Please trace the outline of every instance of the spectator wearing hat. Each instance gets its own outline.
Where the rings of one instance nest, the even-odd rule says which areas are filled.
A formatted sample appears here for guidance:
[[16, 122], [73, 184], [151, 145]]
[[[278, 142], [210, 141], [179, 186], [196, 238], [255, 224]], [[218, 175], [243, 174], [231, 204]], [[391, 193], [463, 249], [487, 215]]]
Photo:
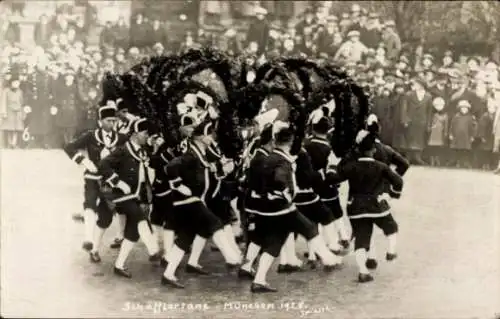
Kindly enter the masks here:
[[401, 117], [401, 122], [404, 129], [404, 134], [406, 142], [405, 148], [409, 154], [408, 157], [416, 164], [423, 165], [422, 152], [427, 145], [426, 136], [432, 110], [432, 97], [426, 90], [424, 81], [418, 78], [413, 81], [413, 90], [407, 93], [402, 102]]
[[146, 46], [149, 36], [147, 32], [148, 30], [148, 26], [144, 20], [142, 13], [137, 13], [132, 24], [130, 28], [130, 47], [136, 47], [142, 50]]
[[124, 48], [128, 48], [129, 44], [129, 28], [123, 16], [120, 16], [117, 23], [113, 26], [113, 33], [115, 36], [115, 43], [116, 47]]
[[44, 59], [40, 59], [36, 65], [36, 70], [30, 74], [27, 80], [26, 103], [31, 111], [28, 116], [27, 123], [31, 135], [32, 135], [37, 146], [43, 148], [48, 148], [53, 146], [52, 127], [53, 129], [53, 118], [50, 113], [51, 104], [50, 97], [50, 80], [46, 71], [48, 62]]
[[374, 107], [373, 112], [377, 117], [381, 127], [379, 135], [380, 140], [385, 144], [391, 145], [394, 133], [394, 114], [395, 106], [393, 102], [393, 93], [391, 88], [384, 82], [384, 84], [380, 86], [380, 94], [374, 97]]
[[430, 164], [433, 166], [439, 166], [444, 163], [447, 158], [446, 153], [446, 149], [448, 145], [448, 138], [449, 118], [445, 108], [445, 100], [441, 97], [435, 97], [432, 103], [434, 110], [431, 121], [429, 123], [429, 137], [427, 146], [427, 150], [430, 160]]
[[476, 137], [477, 125], [476, 120], [470, 111], [472, 105], [466, 100], [460, 100], [458, 103], [458, 111], [452, 119], [451, 121], [449, 134], [450, 146], [454, 153], [456, 161], [455, 163], [457, 167], [464, 168], [471, 168], [471, 153], [472, 143]]
[[113, 25], [111, 21], [106, 21], [105, 25], [100, 34], [100, 38], [99, 42], [101, 50], [104, 51], [115, 46], [116, 35], [114, 33]]
[[301, 36], [304, 37], [305, 32], [303, 31], [307, 28], [311, 28], [311, 27], [316, 24], [314, 12], [312, 8], [307, 8], [303, 14], [303, 15], [299, 22], [295, 25], [296, 34]]
[[359, 31], [350, 31], [347, 35], [348, 41], [344, 42], [339, 49], [335, 55], [334, 60], [338, 61], [351, 62], [356, 63], [360, 62], [368, 50], [364, 44], [360, 42], [360, 35]]
[[395, 26], [396, 26], [394, 21], [390, 20], [384, 24], [384, 30], [382, 36], [382, 41], [384, 42], [386, 50], [386, 55], [389, 60], [394, 61], [399, 57], [402, 46], [401, 41], [399, 36], [395, 30]]
[[80, 112], [77, 108], [76, 97], [77, 99], [77, 91], [74, 73], [69, 70], [67, 70], [64, 75], [63, 83], [61, 83], [61, 95], [57, 96], [56, 104], [53, 106], [57, 108], [55, 112], [51, 109], [51, 113], [55, 116], [55, 125], [58, 131], [58, 135], [63, 142], [65, 144], [69, 143], [73, 138], [76, 132], [76, 129], [78, 125]]
[[479, 143], [477, 153], [477, 167], [484, 169], [491, 170], [495, 168], [496, 162], [493, 152], [494, 144], [494, 137], [493, 126], [497, 109], [497, 106], [493, 103], [488, 103], [487, 110], [483, 113], [479, 119], [478, 124], [478, 131], [477, 138]]
[[318, 32], [317, 32], [315, 41], [317, 45], [319, 54], [324, 53], [328, 56], [333, 56], [337, 51], [338, 47], [336, 47], [335, 42], [337, 40], [338, 42], [338, 36], [335, 40], [335, 36], [337, 33], [340, 37], [341, 42], [341, 38], [340, 33], [336, 24], [336, 16], [329, 16], [328, 21], [326, 27], [322, 27], [318, 28]]
[[350, 19], [350, 24], [346, 30], [347, 34], [351, 31], [356, 31], [360, 32], [364, 28], [361, 24], [361, 17], [363, 14], [360, 6], [356, 4], [355, 4], [351, 6]]
[[261, 7], [257, 7], [254, 9], [255, 19], [251, 24], [248, 30], [247, 34], [246, 43], [256, 42], [258, 47], [257, 52], [256, 52], [258, 56], [262, 55], [266, 50], [268, 45], [269, 37], [270, 27], [269, 23], [266, 18], [267, 14], [267, 10]]
[[3, 133], [1, 137], [5, 136], [7, 141], [6, 145], [11, 148], [17, 148], [21, 132], [24, 130], [24, 119], [25, 115], [23, 111], [24, 102], [23, 93], [20, 88], [20, 81], [18, 75], [13, 75], [9, 81], [6, 81], [6, 86], [0, 93], [0, 131]]
[[147, 46], [152, 46], [156, 44], [156, 43], [160, 43], [163, 47], [167, 46], [168, 42], [168, 39], [167, 34], [165, 29], [162, 25], [159, 19], [159, 18], [156, 17], [153, 21], [151, 26], [148, 31], [148, 36], [150, 39], [149, 45]]
[[381, 30], [378, 18], [379, 18], [378, 13], [370, 13], [366, 24], [361, 31], [361, 36], [360, 40], [369, 48], [376, 48], [382, 39]]
[[44, 47], [46, 47], [49, 42], [48, 41], [50, 37], [51, 31], [51, 25], [48, 18], [46, 14], [42, 14], [39, 19], [39, 22], [36, 24], [34, 32], [34, 38], [36, 45]]
[[479, 98], [471, 88], [471, 80], [464, 76], [461, 80], [459, 87], [451, 92], [450, 98], [449, 113], [451, 119], [454, 116], [457, 110], [458, 104], [459, 101], [464, 100], [471, 104], [471, 110], [468, 110], [474, 115], [481, 116], [484, 109], [484, 105]]

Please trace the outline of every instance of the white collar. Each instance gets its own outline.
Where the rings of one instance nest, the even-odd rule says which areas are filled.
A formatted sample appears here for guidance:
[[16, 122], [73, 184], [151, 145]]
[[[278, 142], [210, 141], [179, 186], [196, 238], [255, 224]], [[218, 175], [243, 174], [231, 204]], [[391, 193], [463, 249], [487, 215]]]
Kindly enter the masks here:
[[370, 157], [362, 157], [358, 158], [358, 161], [365, 162], [371, 162], [375, 161], [375, 159]]
[[136, 151], [138, 151], [143, 148], [132, 140], [129, 140], [130, 144], [133, 148]]
[[295, 158], [288, 153], [280, 149], [277, 148], [272, 151], [280, 155], [285, 158], [285, 159], [291, 163], [295, 162]]

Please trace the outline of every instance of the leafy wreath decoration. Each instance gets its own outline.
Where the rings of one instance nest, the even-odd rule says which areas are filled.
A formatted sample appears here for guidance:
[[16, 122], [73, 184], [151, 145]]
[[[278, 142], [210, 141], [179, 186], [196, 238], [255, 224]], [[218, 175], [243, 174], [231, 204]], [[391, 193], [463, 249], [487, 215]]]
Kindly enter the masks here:
[[[172, 146], [176, 145], [180, 140], [179, 131], [180, 119], [176, 106], [186, 94], [200, 91], [212, 97], [219, 110], [217, 137], [220, 147], [225, 156], [236, 159], [241, 152], [243, 144], [238, 127], [248, 124], [259, 113], [263, 100], [271, 95], [281, 95], [289, 106], [289, 120], [296, 133], [293, 149], [294, 153], [298, 152], [306, 130], [307, 119], [310, 112], [333, 99], [337, 105], [333, 115], [336, 125], [336, 133], [332, 137], [331, 142], [337, 155], [341, 156], [347, 152], [352, 145], [357, 131], [362, 127], [371, 105], [371, 99], [361, 88], [336, 66], [332, 64], [321, 65], [314, 61], [303, 58], [280, 58], [269, 61], [255, 70], [256, 76], [252, 83], [246, 83], [246, 73], [250, 66], [246, 65], [244, 56], [232, 57], [221, 51], [209, 48], [193, 50], [181, 55], [167, 55], [143, 60], [129, 71], [123, 74], [106, 74], [103, 84], [103, 98], [101, 103], [122, 98], [132, 112], [150, 119], [163, 134], [167, 143]], [[221, 80], [227, 93], [227, 100], [209, 87], [190, 78], [205, 69], [211, 69]], [[322, 80], [320, 87], [313, 89], [309, 71], [314, 71]], [[296, 73], [302, 85], [301, 91], [290, 75], [290, 71]]]

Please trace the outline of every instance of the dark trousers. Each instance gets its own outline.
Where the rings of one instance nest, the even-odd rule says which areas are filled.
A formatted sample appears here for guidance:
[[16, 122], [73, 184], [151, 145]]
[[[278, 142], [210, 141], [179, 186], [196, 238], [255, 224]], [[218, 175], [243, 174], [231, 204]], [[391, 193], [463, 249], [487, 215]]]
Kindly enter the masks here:
[[147, 220], [147, 215], [138, 199], [130, 199], [122, 202], [116, 203], [116, 209], [119, 214], [124, 214], [126, 217], [126, 223], [124, 233], [124, 238], [132, 242], [137, 242], [140, 237], [138, 230], [138, 223], [144, 220]]
[[278, 256], [282, 247], [290, 233], [294, 232], [299, 234], [306, 238], [306, 240], [310, 240], [318, 235], [318, 230], [317, 225], [297, 210], [283, 215], [273, 216], [255, 215], [255, 235], [260, 238], [261, 246], [262, 251], [267, 253], [274, 257]]
[[92, 209], [97, 215], [97, 224], [99, 228], [107, 229], [111, 225], [113, 217], [113, 210], [110, 206], [110, 204], [104, 193], [101, 191], [100, 182], [101, 181], [89, 179], [85, 179], [84, 184], [84, 209]]
[[217, 231], [222, 229], [223, 225], [219, 218], [201, 201], [175, 206], [173, 206], [173, 216], [172, 218], [173, 228], [177, 236], [175, 243], [178, 247], [185, 251], [189, 251], [190, 246], [193, 241], [195, 236], [198, 235], [204, 238], [209, 238]]
[[374, 225], [378, 226], [384, 233], [387, 236], [398, 232], [398, 226], [393, 217], [392, 214], [388, 214], [388, 215], [380, 217], [351, 218], [350, 217], [350, 221], [352, 228], [352, 235], [355, 239], [354, 242], [355, 250], [359, 249], [363, 249], [370, 250], [370, 244]]
[[152, 225], [161, 226], [167, 230], [173, 230], [172, 219], [173, 210], [172, 199], [169, 193], [164, 196], [153, 195], [153, 208], [150, 215], [150, 221]]

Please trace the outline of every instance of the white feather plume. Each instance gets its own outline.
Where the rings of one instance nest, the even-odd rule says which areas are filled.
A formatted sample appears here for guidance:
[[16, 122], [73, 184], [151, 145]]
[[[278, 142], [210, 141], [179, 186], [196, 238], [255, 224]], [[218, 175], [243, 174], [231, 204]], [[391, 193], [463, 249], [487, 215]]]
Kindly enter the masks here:
[[275, 121], [279, 114], [279, 110], [277, 109], [272, 109], [268, 111], [267, 111], [256, 116], [254, 120], [258, 123], [260, 129], [263, 129], [266, 124], [272, 123]]
[[360, 144], [366, 137], [367, 135], [368, 137], [369, 132], [365, 130], [360, 130], [357, 135], [355, 140], [356, 144]]
[[369, 115], [367, 119], [367, 125], [370, 126], [375, 123], [378, 123], [378, 119], [376, 115], [372, 113], [372, 114]]
[[328, 108], [329, 112], [329, 114], [332, 114], [335, 110], [336, 108], [336, 104], [335, 99], [333, 99], [331, 100], [324, 105], [324, 107]]
[[322, 118], [324, 117], [324, 113], [322, 109], [320, 108], [315, 110], [310, 114], [309, 121], [309, 123], [313, 124], [317, 124], [321, 119]]
[[273, 129], [272, 127], [273, 136], [277, 134], [284, 129], [286, 129], [290, 127], [290, 124], [282, 121], [277, 121], [273, 123]]

